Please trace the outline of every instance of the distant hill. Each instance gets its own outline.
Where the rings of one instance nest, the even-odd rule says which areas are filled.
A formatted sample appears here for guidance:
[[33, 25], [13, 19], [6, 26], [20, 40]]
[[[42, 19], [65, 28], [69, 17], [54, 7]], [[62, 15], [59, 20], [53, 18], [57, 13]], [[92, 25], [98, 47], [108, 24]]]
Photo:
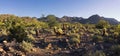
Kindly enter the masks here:
[[107, 21], [111, 24], [119, 24], [120, 22], [113, 18], [105, 18], [103, 19]]
[[[54, 16], [59, 22], [72, 22], [70, 23], [75, 22], [79, 22], [83, 24], [87, 24], [87, 23], [91, 24], [95, 24], [99, 22], [100, 20], [104, 20], [109, 22], [110, 24], [115, 25], [120, 23], [119, 21], [118, 21], [114, 18], [110, 18], [102, 17], [96, 14], [97, 15], [93, 15], [88, 18], [78, 17], [62, 16], [64, 17], [61, 18]], [[13, 18], [11, 17], [16, 18], [23, 18], [29, 21], [34, 19], [40, 20], [43, 21], [47, 21], [47, 17], [43, 17], [39, 18], [35, 17], [27, 17], [28, 16], [24, 17], [20, 17], [12, 14], [0, 14], [0, 18], [1, 20], [8, 19], [10, 18], [8, 17]], [[29, 18], [29, 20], [27, 19]]]
[[95, 24], [99, 22], [100, 20], [104, 20], [109, 22], [109, 23], [114, 25], [119, 24], [119, 20], [118, 22], [115, 18], [108, 18], [102, 17], [98, 15], [94, 15], [90, 16], [90, 17], [86, 19], [87, 18], [77, 17], [71, 17], [65, 16], [59, 19], [59, 21], [64, 22], [79, 22], [84, 24], [88, 23], [91, 24]]
[[59, 21], [62, 22], [80, 22], [78, 21], [85, 19], [81, 17], [72, 17], [64, 16], [61, 18], [59, 18]]

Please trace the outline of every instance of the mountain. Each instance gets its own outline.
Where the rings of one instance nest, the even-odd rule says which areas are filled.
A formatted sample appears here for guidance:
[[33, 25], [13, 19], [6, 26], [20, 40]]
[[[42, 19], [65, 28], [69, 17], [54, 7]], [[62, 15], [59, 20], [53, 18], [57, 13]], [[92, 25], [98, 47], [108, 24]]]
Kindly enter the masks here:
[[64, 16], [58, 20], [61, 22], [80, 22], [78, 21], [85, 19], [81, 17], [74, 17]]
[[119, 24], [119, 21], [115, 20], [117, 19], [111, 18], [105, 18], [103, 19], [107, 21], [111, 24], [116, 24], [114, 25]]
[[101, 17], [98, 15], [93, 15], [91, 16], [87, 19], [80, 20], [80, 23], [84, 23], [85, 24], [86, 23], [95, 24], [99, 22], [100, 20], [104, 20], [109, 22], [110, 24], [114, 25], [119, 24], [119, 20], [118, 22], [117, 20], [113, 18], [109, 18]]
[[60, 22], [79, 22], [83, 24], [87, 24], [87, 23], [91, 24], [95, 24], [99, 22], [100, 20], [104, 20], [109, 22], [110, 24], [114, 25], [119, 24], [119, 20], [118, 22], [115, 18], [108, 18], [102, 17], [96, 14], [97, 15], [93, 15], [86, 19], [87, 18], [77, 17], [71, 17], [65, 16], [59, 19]]
[[91, 16], [87, 19], [80, 20], [80, 23], [87, 24], [85, 23], [95, 24], [100, 20], [104, 18], [102, 18], [98, 15], [93, 15]]

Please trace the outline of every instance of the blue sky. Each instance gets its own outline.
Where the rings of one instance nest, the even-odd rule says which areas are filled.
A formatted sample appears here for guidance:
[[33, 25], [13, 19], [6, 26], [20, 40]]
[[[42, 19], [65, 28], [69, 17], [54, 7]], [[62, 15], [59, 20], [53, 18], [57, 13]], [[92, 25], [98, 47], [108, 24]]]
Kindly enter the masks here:
[[53, 14], [59, 17], [61, 17], [65, 15], [68, 16], [75, 16], [87, 18], [92, 15], [96, 14], [100, 14], [98, 15], [102, 16], [115, 18], [120, 21], [120, 0], [0, 0], [0, 14], [14, 14], [18, 16], [22, 16], [41, 17], [42, 14], [46, 15], [51, 14]]

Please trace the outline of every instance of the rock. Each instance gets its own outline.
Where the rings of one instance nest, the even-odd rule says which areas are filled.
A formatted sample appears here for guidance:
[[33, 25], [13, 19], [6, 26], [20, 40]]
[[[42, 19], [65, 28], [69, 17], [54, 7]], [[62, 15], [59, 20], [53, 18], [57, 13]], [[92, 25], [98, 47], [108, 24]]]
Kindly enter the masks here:
[[69, 53], [71, 52], [67, 50], [65, 51], [61, 51], [61, 53]]
[[50, 42], [46, 48], [47, 49], [52, 49], [52, 44]]
[[0, 52], [3, 52], [4, 51], [2, 47], [0, 47]]
[[93, 43], [94, 47], [96, 44], [97, 43]]
[[11, 47], [8, 47], [9, 52], [10, 51], [14, 51], [15, 50]]
[[4, 50], [1, 46], [0, 48], [0, 54], [5, 54], [7, 52], [5, 51]]
[[14, 55], [17, 56], [25, 56], [22, 52], [18, 52]]
[[14, 56], [10, 53], [7, 53], [3, 56]]
[[3, 47], [5, 51], [13, 51], [15, 50], [11, 47], [6, 46], [4, 47]]
[[59, 48], [57, 49], [61, 51], [63, 49]]
[[5, 40], [4, 39], [3, 44], [6, 44], [8, 42]]
[[26, 56], [23, 54], [19, 54], [16, 56]]
[[37, 49], [33, 48], [30, 50], [36, 52], [36, 50]]

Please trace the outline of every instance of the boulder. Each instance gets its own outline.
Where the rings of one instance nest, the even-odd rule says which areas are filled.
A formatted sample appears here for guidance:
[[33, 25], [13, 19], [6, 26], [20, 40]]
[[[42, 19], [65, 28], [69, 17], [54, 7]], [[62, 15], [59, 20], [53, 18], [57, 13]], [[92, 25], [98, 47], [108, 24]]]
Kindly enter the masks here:
[[3, 52], [4, 51], [2, 47], [0, 47], [0, 52]]
[[5, 40], [4, 39], [3, 44], [6, 44], [8, 42]]
[[52, 44], [50, 42], [46, 48], [47, 49], [52, 49]]

